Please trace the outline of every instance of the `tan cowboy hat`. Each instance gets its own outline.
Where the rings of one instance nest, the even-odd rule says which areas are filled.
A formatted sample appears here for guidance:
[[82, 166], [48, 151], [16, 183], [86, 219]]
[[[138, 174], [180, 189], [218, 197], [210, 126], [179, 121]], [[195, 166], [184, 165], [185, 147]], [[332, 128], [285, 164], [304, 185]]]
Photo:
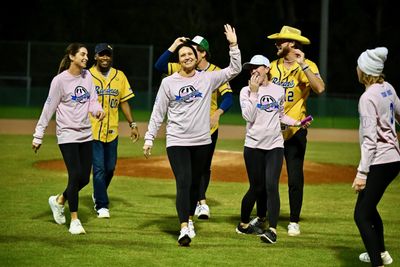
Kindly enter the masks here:
[[269, 39], [285, 39], [294, 40], [299, 42], [302, 44], [307, 45], [305, 44], [310, 44], [310, 40], [307, 38], [303, 36], [301, 36], [301, 31], [298, 29], [288, 26], [283, 26], [280, 32], [268, 36]]

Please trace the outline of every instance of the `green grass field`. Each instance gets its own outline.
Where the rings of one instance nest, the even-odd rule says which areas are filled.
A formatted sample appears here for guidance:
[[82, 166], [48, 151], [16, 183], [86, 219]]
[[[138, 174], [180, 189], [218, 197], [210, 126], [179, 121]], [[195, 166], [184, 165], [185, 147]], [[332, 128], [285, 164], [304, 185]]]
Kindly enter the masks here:
[[[91, 198], [91, 183], [80, 192], [79, 216], [88, 234], [75, 237], [69, 234], [67, 226], [61, 226], [54, 223], [47, 201], [49, 196], [60, 192], [66, 187], [67, 173], [35, 169], [33, 165], [36, 161], [61, 158], [54, 136], [46, 136], [44, 144], [37, 155], [31, 151], [31, 136], [15, 136], [1, 135], [0, 142], [3, 152], [0, 156], [0, 211], [2, 215], [0, 219], [0, 266], [234, 266], [370, 266], [359, 262], [358, 254], [365, 251], [353, 218], [353, 213], [356, 196], [350, 184], [306, 185], [301, 225], [302, 234], [297, 237], [287, 237], [286, 230], [289, 209], [286, 184], [281, 184], [281, 213], [278, 228], [278, 242], [274, 245], [262, 243], [256, 236], [243, 236], [235, 233], [235, 228], [239, 220], [241, 199], [248, 187], [247, 183], [231, 183], [211, 181], [208, 193], [212, 216], [210, 221], [196, 221], [197, 234], [189, 248], [178, 247], [177, 240], [179, 225], [175, 208], [175, 180], [146, 179], [139, 177], [115, 177], [109, 189], [111, 220], [96, 219]], [[399, 178], [387, 190], [378, 208], [384, 220], [386, 245], [394, 260], [393, 266], [400, 266], [400, 211]], [[309, 142], [306, 156], [308, 160], [357, 166], [359, 155], [358, 144], [323, 143]], [[134, 145], [126, 138], [120, 138], [119, 157], [142, 157], [143, 140]], [[218, 149], [242, 150], [242, 140], [234, 141], [219, 140]], [[157, 140], [153, 155], [165, 154], [165, 144], [163, 140]], [[66, 211], [68, 223], [70, 215]]]

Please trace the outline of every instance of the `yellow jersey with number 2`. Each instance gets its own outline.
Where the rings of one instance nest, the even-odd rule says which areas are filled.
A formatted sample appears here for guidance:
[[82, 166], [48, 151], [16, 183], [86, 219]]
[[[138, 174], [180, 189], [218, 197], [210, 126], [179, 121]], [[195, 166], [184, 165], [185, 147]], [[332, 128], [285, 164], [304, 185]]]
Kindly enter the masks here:
[[[283, 58], [281, 58], [272, 62], [270, 67], [271, 81], [275, 84], [281, 85], [285, 90], [285, 99], [284, 110], [285, 114], [297, 120], [303, 120], [306, 116], [306, 101], [311, 91], [310, 84], [306, 75], [298, 64], [293, 64], [289, 70], [284, 66], [284, 62]], [[285, 140], [289, 139], [301, 128], [297, 127], [292, 127], [288, 126], [283, 129], [282, 133]], [[313, 62], [307, 59], [304, 61], [309, 67], [311, 71], [319, 77], [319, 71], [317, 65]]]

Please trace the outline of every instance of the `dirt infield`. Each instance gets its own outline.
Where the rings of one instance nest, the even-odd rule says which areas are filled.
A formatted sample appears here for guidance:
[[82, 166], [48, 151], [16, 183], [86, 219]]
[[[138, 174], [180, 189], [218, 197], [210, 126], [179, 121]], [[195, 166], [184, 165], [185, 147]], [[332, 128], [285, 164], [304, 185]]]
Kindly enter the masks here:
[[[173, 174], [166, 156], [159, 156], [148, 159], [142, 158], [118, 158], [115, 175], [137, 177], [149, 177], [167, 179], [173, 179]], [[238, 152], [216, 151], [213, 159], [212, 168], [212, 180], [216, 181], [235, 182], [248, 182], [242, 153]], [[330, 164], [323, 164], [306, 161], [304, 166], [305, 180], [306, 184], [346, 183], [351, 183], [355, 177], [356, 171], [356, 167], [346, 166], [341, 166]], [[38, 161], [35, 166], [44, 169], [50, 169], [62, 171], [66, 171], [65, 166], [62, 160]], [[280, 180], [283, 184], [287, 182], [287, 173], [284, 165]]]
[[[166, 155], [161, 157], [152, 157], [147, 160], [143, 157], [135, 158], [119, 158], [116, 167], [116, 175], [136, 177], [148, 177], [168, 179], [173, 179], [173, 175]], [[212, 168], [212, 180], [222, 181], [247, 182], [247, 177], [242, 152], [216, 151], [213, 159]], [[324, 164], [306, 161], [304, 165], [305, 183], [309, 184], [332, 183], [351, 183], [356, 173], [356, 168], [349, 166], [342, 166], [330, 164]], [[358, 141], [358, 131], [350, 130], [320, 129], [309, 128], [308, 141], [356, 142]], [[14, 120], [0, 119], [0, 134], [32, 134], [36, 123], [34, 120]], [[219, 131], [219, 139], [243, 139], [245, 131], [244, 126], [237, 126], [221, 125]], [[66, 169], [62, 160], [45, 161], [37, 162], [35, 166], [39, 168], [50, 169], [65, 171]], [[129, 132], [129, 126], [125, 123], [120, 123], [120, 136], [128, 136]], [[46, 135], [54, 135], [55, 131], [55, 123], [52, 121], [46, 131]], [[281, 178], [280, 182], [287, 182], [287, 175], [285, 165], [282, 170]], [[139, 127], [142, 137], [147, 127], [146, 123], [139, 123]], [[163, 127], [160, 131], [159, 136], [163, 136], [165, 130]]]

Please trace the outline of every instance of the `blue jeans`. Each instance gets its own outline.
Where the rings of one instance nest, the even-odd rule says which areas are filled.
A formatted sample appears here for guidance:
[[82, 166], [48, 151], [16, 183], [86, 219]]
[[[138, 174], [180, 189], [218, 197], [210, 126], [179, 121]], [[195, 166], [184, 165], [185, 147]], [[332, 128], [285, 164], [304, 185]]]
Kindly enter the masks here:
[[116, 164], [117, 160], [117, 154], [118, 138], [109, 143], [105, 143], [97, 140], [93, 140], [93, 184], [95, 204], [95, 209], [98, 210], [102, 208], [108, 208], [109, 201], [107, 191], [107, 189], [113, 177]]

